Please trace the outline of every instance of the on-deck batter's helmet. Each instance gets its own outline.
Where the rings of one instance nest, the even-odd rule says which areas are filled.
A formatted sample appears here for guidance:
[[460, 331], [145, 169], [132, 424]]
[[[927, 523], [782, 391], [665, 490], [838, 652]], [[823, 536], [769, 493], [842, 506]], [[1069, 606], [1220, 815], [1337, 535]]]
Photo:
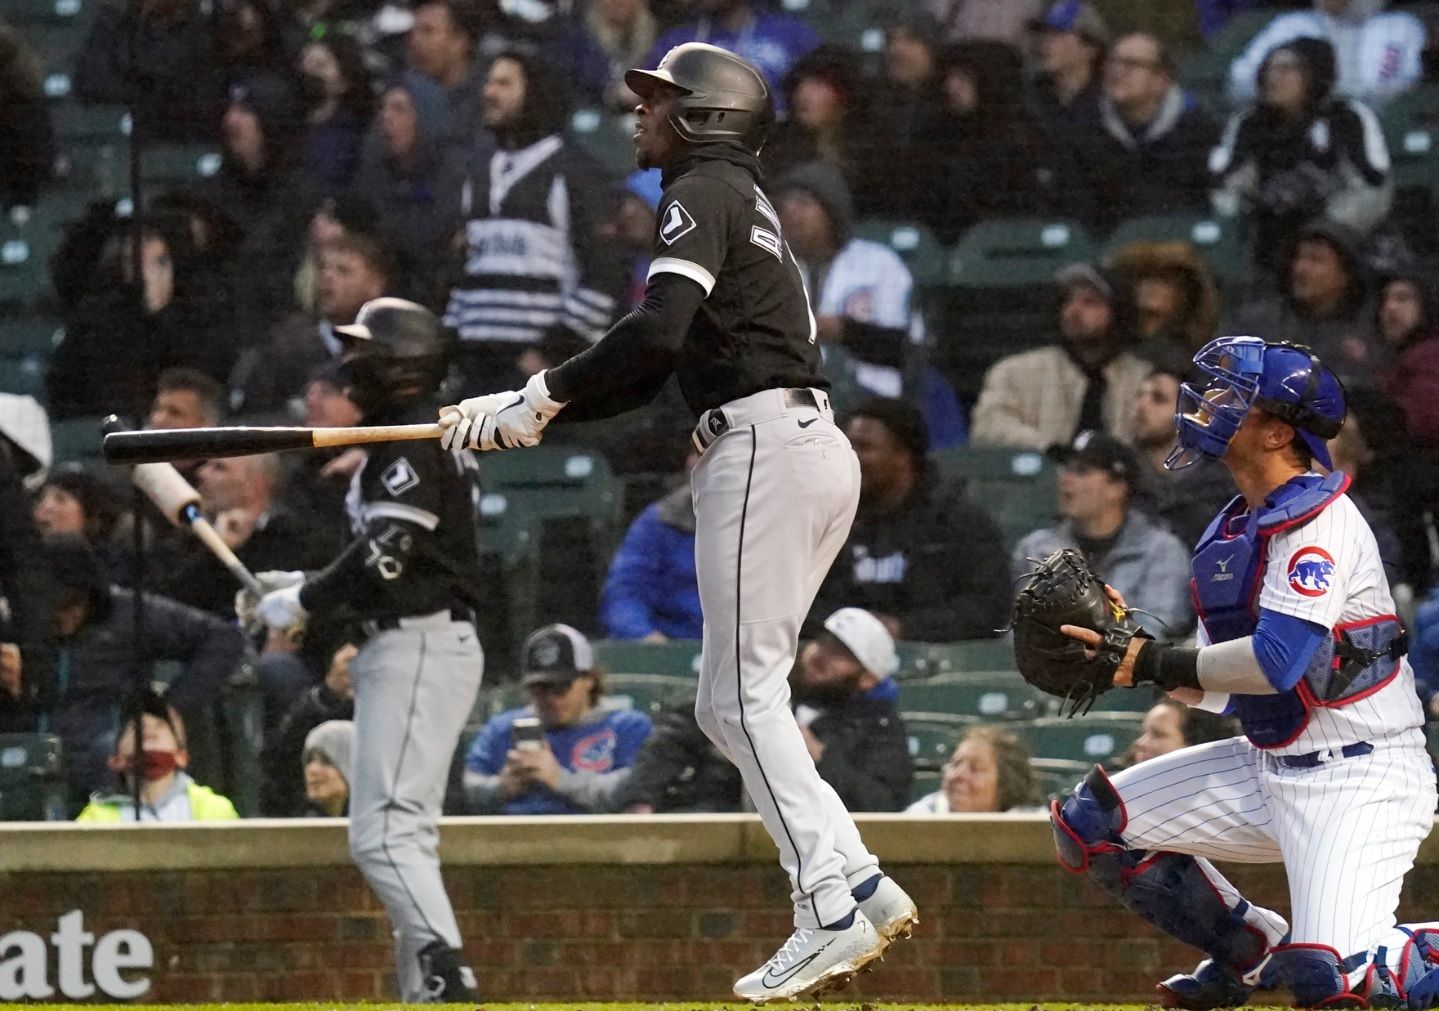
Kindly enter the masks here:
[[758, 153], [774, 120], [774, 108], [771, 90], [760, 70], [747, 60], [727, 50], [703, 43], [693, 42], [673, 47], [663, 58], [656, 70], [630, 69], [625, 74], [625, 84], [643, 98], [650, 99], [662, 85], [678, 91], [677, 113], [669, 122], [685, 141], [696, 144], [723, 141], [738, 141]]
[[1284, 342], [1268, 342], [1253, 336], [1231, 336], [1210, 341], [1193, 358], [1195, 365], [1212, 378], [1202, 387], [1190, 382], [1181, 385], [1176, 412], [1178, 444], [1164, 464], [1169, 469], [1178, 469], [1198, 461], [1199, 457], [1221, 458], [1250, 408], [1258, 408], [1292, 425], [1314, 459], [1332, 470], [1326, 441], [1339, 433], [1347, 414], [1345, 390], [1337, 377], [1305, 346]]
[[335, 332], [348, 344], [340, 372], [348, 385], [350, 398], [364, 411], [369, 411], [394, 399], [436, 390], [444, 378], [448, 359], [449, 341], [437, 317], [423, 305], [397, 298], [383, 297], [364, 303], [353, 324], [334, 327]]

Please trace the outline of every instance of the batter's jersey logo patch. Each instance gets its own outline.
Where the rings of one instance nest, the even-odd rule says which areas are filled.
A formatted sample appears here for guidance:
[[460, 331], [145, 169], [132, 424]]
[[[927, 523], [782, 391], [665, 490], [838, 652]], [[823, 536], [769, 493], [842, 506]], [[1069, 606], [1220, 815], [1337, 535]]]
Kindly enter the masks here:
[[679, 201], [674, 201], [664, 211], [659, 232], [660, 238], [666, 245], [670, 245], [697, 227], [695, 220]]
[[405, 458], [401, 457], [392, 464], [383, 472], [381, 480], [386, 490], [394, 497], [398, 497], [407, 491], [417, 486], [420, 482], [419, 476]]
[[1332, 556], [1325, 550], [1316, 546], [1309, 546], [1300, 549], [1292, 555], [1287, 568], [1287, 577], [1290, 587], [1296, 592], [1305, 597], [1314, 598], [1322, 596], [1330, 590], [1330, 582], [1335, 566]]

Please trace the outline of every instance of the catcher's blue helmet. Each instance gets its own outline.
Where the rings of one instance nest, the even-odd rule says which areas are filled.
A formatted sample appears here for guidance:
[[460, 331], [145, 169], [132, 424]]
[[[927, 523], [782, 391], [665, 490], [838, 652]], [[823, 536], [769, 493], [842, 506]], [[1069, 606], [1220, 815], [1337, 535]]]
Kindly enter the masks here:
[[1255, 406], [1292, 425], [1314, 459], [1328, 469], [1333, 467], [1325, 442], [1339, 433], [1346, 415], [1345, 391], [1339, 380], [1307, 347], [1285, 342], [1268, 342], [1253, 336], [1230, 336], [1211, 341], [1194, 356], [1194, 364], [1211, 379], [1201, 387], [1193, 383], [1181, 384], [1176, 413], [1178, 444], [1164, 464], [1169, 469], [1178, 469], [1196, 462], [1201, 457], [1221, 458], [1248, 411]]

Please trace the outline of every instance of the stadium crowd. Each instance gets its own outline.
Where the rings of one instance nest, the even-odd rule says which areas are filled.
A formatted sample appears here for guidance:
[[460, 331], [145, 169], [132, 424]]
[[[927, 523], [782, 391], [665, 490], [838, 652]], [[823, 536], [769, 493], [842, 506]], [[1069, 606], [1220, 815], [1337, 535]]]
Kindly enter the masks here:
[[[1414, 628], [1412, 659], [1430, 715], [1439, 722], [1439, 531], [1439, 160], [1417, 186], [1397, 165], [1439, 137], [1439, 5], [1373, 1], [789, 0], [773, 9], [762, 0], [153, 0], [82, 3], [82, 26], [57, 34], [47, 12], [0, 25], [0, 201], [7, 219], [0, 275], [30, 247], [54, 250], [18, 287], [0, 279], [0, 351], [19, 358], [23, 333], [44, 325], [43, 380], [0, 374], [0, 735], [57, 735], [64, 753], [49, 817], [135, 818], [128, 791], [143, 772], [144, 816], [163, 820], [345, 813], [353, 733], [348, 664], [363, 630], [313, 623], [301, 639], [236, 624], [234, 579], [203, 545], [127, 492], [128, 474], [98, 461], [98, 417], [115, 412], [151, 429], [243, 422], [353, 426], [334, 330], [379, 295], [402, 295], [440, 312], [455, 341], [450, 400], [514, 386], [594, 342], [644, 295], [660, 185], [625, 153], [633, 116], [622, 73], [692, 39], [734, 48], [768, 74], [782, 116], [761, 156], [786, 239], [803, 265], [836, 403], [862, 468], [860, 515], [812, 610], [791, 682], [796, 715], [820, 772], [851, 809], [932, 813], [1026, 809], [1044, 798], [1024, 720], [1046, 715], [1039, 701], [946, 712], [917, 698], [915, 658], [1003, 634], [1015, 575], [1057, 547], [1079, 547], [1165, 637], [1192, 634], [1188, 550], [1233, 490], [1222, 467], [1166, 471], [1176, 394], [1194, 351], [1217, 334], [1249, 333], [1310, 344], [1347, 384], [1352, 417], [1332, 450], [1380, 541], [1391, 583]], [[557, 511], [513, 544], [499, 473], [476, 509], [487, 685], [452, 774], [446, 809], [457, 814], [738, 810], [739, 776], [699, 731], [681, 685], [691, 669], [627, 670], [626, 642], [676, 656], [701, 633], [686, 438], [693, 421], [672, 383], [649, 408], [610, 422], [561, 425], [546, 439], [610, 482], [608, 514]], [[217, 532], [252, 571], [322, 568], [349, 536], [344, 499], [362, 449], [182, 464]], [[1131, 708], [1132, 737], [1064, 758], [1136, 762], [1229, 729], [1146, 696]], [[144, 160], [173, 150], [218, 156], [133, 194], [96, 159], [134, 145]], [[135, 653], [145, 669], [144, 770], [123, 727]], [[125, 109], [127, 135], [94, 140], [72, 118]], [[12, 796], [26, 788], [0, 781], [0, 817], [40, 817]], [[642, 698], [640, 674], [669, 678], [667, 694]]]

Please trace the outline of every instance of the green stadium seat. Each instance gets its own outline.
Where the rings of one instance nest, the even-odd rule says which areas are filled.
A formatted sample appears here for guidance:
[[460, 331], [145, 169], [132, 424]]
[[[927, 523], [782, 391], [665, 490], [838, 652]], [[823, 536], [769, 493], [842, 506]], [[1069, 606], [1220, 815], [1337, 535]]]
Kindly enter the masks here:
[[1047, 715], [1051, 712], [1050, 698], [1029, 686], [1016, 671], [996, 671], [988, 673], [955, 674], [903, 682], [900, 689], [899, 702], [905, 709], [973, 717], [984, 721], [1000, 721], [1030, 719]]
[[1007, 639], [997, 638], [946, 643], [931, 643], [904, 641], [895, 644], [899, 660], [898, 676], [902, 679], [917, 677], [921, 678], [962, 673], [1002, 671], [1013, 668], [1013, 647]]
[[1069, 264], [1094, 261], [1096, 252], [1093, 241], [1078, 223], [1041, 218], [1003, 218], [978, 222], [962, 236], [951, 256], [951, 283], [962, 288], [1010, 288], [1052, 284], [1058, 271]]
[[[507, 615], [508, 637], [512, 646], [536, 627], [535, 602], [538, 580], [537, 533], [534, 525], [524, 512], [523, 506], [505, 492], [488, 491], [481, 495], [478, 525], [481, 551], [491, 557], [502, 581]], [[487, 642], [492, 669], [497, 651]]]
[[1124, 221], [1114, 231], [1105, 246], [1105, 257], [1111, 257], [1126, 246], [1139, 242], [1186, 242], [1195, 246], [1216, 278], [1223, 283], [1230, 283], [1243, 276], [1247, 268], [1247, 260], [1236, 221], [1215, 216], [1200, 216], [1175, 214], [1141, 217]]
[[1039, 758], [1060, 758], [1093, 763], [1122, 755], [1139, 735], [1142, 718], [1139, 713], [1095, 712], [1070, 719], [1059, 717], [1048, 717], [1014, 725], [1014, 729], [1027, 744], [1032, 755]]
[[1143, 685], [1135, 688], [1116, 688], [1110, 690], [1098, 699], [1094, 707], [1096, 711], [1145, 714], [1163, 697], [1163, 692], [1152, 685]]
[[1278, 13], [1271, 8], [1265, 8], [1236, 12], [1214, 36], [1209, 39], [1206, 48], [1184, 63], [1179, 78], [1189, 90], [1214, 108], [1221, 109], [1228, 104], [1226, 97], [1228, 72], [1231, 64], [1247, 47], [1249, 43]]
[[1011, 547], [1032, 530], [1053, 523], [1057, 508], [1057, 468], [1045, 455], [1032, 450], [962, 446], [936, 452], [932, 457], [943, 476], [964, 481], [969, 499], [991, 514], [1000, 528], [1006, 547]]
[[48, 292], [48, 260], [59, 240], [57, 225], [46, 220], [37, 207], [16, 206], [0, 217], [0, 304], [26, 309], [33, 305]]
[[597, 663], [606, 673], [656, 675], [694, 679], [698, 677], [701, 648], [700, 640], [674, 640], [663, 643], [651, 643], [621, 640], [602, 640], [594, 644]]
[[63, 322], [54, 318], [27, 318], [0, 319], [0, 353], [7, 355], [29, 354], [47, 356], [54, 350], [63, 334]]
[[1432, 256], [1439, 252], [1439, 85], [1426, 84], [1394, 99], [1380, 113], [1392, 161], [1395, 196], [1391, 215], [1419, 256]]
[[942, 784], [942, 772], [938, 770], [926, 769], [916, 769], [913, 776], [909, 798], [909, 803], [914, 803], [939, 790]]
[[56, 735], [24, 733], [0, 735], [0, 821], [62, 821], [68, 819], [66, 787], [63, 768], [61, 739]]
[[591, 451], [562, 447], [537, 447], [522, 453], [490, 453], [482, 463], [482, 483], [484, 488], [523, 498], [527, 516], [533, 519], [566, 516], [586, 516], [600, 526], [612, 527], [618, 514], [619, 486], [603, 456]]
[[1030, 761], [1031, 770], [1040, 789], [1046, 798], [1062, 798], [1068, 795], [1078, 783], [1088, 774], [1094, 763], [1090, 762], [1065, 759], [1055, 759], [1035, 758]]
[[907, 711], [901, 713], [907, 735], [909, 751], [917, 769], [935, 770], [943, 766], [964, 734], [981, 721], [971, 717], [950, 714], [919, 711]]
[[105, 418], [96, 416], [55, 420], [51, 421], [51, 431], [54, 463], [58, 465], [67, 462], [97, 462], [103, 460], [101, 449], [102, 434], [100, 426]]
[[694, 702], [698, 683], [696, 678], [653, 674], [605, 674], [604, 681], [606, 697], [618, 706], [642, 711], [653, 718], [668, 708]]
[[917, 287], [922, 289], [944, 285], [948, 279], [948, 267], [945, 249], [932, 232], [925, 226], [914, 222], [876, 219], [859, 222], [856, 231], [857, 236], [886, 245], [899, 255], [909, 269]]
[[529, 703], [529, 697], [525, 690], [516, 682], [499, 684], [483, 688], [472, 711], [470, 722], [479, 727], [495, 716], [512, 709], [523, 707]]
[[33, 396], [43, 398], [46, 367], [46, 360], [44, 356], [31, 353], [23, 353], [18, 355], [0, 355], [0, 392]]
[[116, 145], [120, 150], [111, 155], [123, 169], [129, 156], [125, 151], [130, 130], [130, 116], [123, 106], [107, 105], [90, 105], [72, 101], [52, 101], [66, 96], [51, 94], [52, 117], [57, 136], [63, 144], [72, 145], [87, 141]]
[[635, 155], [633, 143], [634, 119], [629, 115], [616, 116], [600, 109], [586, 108], [575, 111], [571, 118], [570, 132], [579, 145], [613, 177], [624, 178], [635, 170]]
[[214, 175], [220, 168], [222, 156], [217, 144], [169, 144], [145, 145], [142, 155], [142, 174], [146, 183], [152, 186], [182, 185], [191, 183]]
[[31, 26], [53, 23], [80, 25], [87, 23], [97, 4], [92, 0], [6, 0], [3, 16], [24, 33], [28, 32]]

